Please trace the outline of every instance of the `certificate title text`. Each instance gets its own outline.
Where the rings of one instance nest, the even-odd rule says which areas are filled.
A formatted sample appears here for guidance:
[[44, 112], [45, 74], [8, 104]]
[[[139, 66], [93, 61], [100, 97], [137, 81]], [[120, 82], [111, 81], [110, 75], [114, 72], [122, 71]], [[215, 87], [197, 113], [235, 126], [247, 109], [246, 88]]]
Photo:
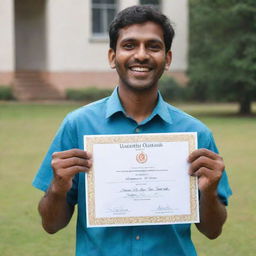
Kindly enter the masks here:
[[120, 148], [123, 149], [132, 149], [130, 148], [137, 149], [147, 148], [156, 147], [163, 147], [163, 144], [161, 143], [147, 143], [143, 142], [145, 143], [132, 143], [120, 144]]

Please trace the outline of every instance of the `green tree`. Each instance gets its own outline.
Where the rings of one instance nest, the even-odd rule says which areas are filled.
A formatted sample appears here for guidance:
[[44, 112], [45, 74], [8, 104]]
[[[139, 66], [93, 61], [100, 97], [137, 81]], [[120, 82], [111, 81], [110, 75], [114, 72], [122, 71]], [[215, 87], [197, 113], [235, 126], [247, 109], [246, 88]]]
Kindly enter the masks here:
[[240, 114], [251, 114], [251, 102], [256, 99], [256, 0], [190, 0], [190, 52], [189, 75], [191, 80], [190, 85], [197, 99], [202, 100], [232, 100], [240, 103]]

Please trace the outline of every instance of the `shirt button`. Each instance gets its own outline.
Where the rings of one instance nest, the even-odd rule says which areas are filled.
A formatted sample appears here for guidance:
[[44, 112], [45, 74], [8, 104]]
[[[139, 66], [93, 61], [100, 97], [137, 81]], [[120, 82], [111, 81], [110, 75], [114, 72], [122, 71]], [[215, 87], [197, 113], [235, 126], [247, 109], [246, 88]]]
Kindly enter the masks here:
[[140, 131], [140, 128], [136, 128], [135, 131], [137, 133], [141, 132]]
[[138, 234], [136, 237], [136, 240], [140, 240], [140, 236]]

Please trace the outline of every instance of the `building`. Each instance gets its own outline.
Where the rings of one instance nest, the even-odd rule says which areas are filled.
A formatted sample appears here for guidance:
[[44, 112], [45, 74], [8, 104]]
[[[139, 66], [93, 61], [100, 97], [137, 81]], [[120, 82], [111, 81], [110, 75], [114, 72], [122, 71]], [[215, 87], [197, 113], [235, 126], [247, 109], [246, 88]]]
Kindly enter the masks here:
[[114, 87], [117, 83], [116, 73], [109, 68], [107, 57], [108, 43], [107, 30], [108, 24], [112, 19], [116, 12], [126, 7], [137, 4], [152, 3], [170, 18], [174, 25], [176, 32], [173, 48], [173, 61], [170, 74], [176, 77], [179, 81], [184, 82], [186, 78], [184, 74], [187, 68], [188, 36], [188, 0], [182, 0], [71, 0], [0, 0], [0, 85], [13, 85], [17, 97], [21, 99], [46, 98], [63, 96], [66, 89], [94, 86], [99, 87]]

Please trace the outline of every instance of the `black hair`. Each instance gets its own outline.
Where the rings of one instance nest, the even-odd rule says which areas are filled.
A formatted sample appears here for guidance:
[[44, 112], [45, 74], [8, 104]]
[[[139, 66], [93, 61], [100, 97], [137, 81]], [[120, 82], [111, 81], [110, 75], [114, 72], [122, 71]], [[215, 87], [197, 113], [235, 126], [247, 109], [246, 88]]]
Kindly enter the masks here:
[[175, 32], [171, 24], [169, 19], [163, 14], [159, 11], [153, 7], [146, 5], [136, 5], [127, 8], [119, 12], [115, 17], [111, 23], [109, 27], [109, 34], [110, 46], [115, 52], [116, 48], [117, 41], [119, 34], [119, 30], [127, 26], [135, 24], [141, 24], [150, 21], [158, 24], [162, 27], [163, 31], [164, 40], [166, 51], [167, 52], [170, 50]]

